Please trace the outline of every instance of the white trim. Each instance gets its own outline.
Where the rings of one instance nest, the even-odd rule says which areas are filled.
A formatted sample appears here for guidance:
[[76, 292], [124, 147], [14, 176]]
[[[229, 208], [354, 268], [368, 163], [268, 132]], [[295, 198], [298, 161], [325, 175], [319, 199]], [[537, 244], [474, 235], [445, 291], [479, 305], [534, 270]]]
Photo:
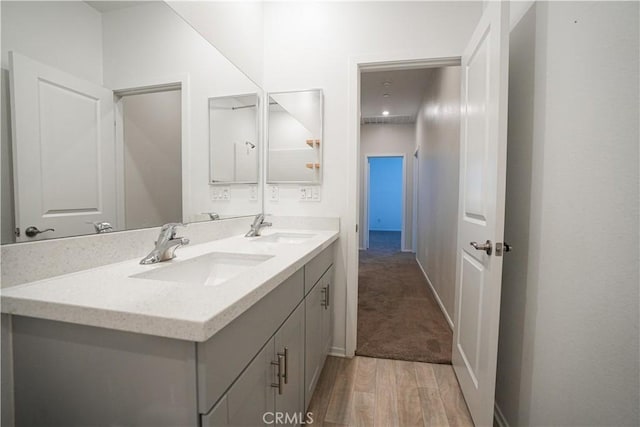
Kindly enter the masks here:
[[416, 148], [413, 154], [412, 162], [413, 162], [412, 191], [412, 237], [411, 241], [412, 245], [412, 252], [417, 254], [418, 242], [418, 215], [419, 217], [418, 208], [419, 186], [419, 148]]
[[342, 347], [331, 347], [328, 353], [328, 355], [332, 356], [341, 357], [348, 357], [344, 348]]
[[389, 154], [385, 153], [382, 154], [377, 153], [373, 154], [367, 154], [365, 157], [366, 161], [365, 163], [366, 173], [363, 187], [364, 207], [363, 224], [366, 225], [362, 228], [366, 233], [364, 241], [365, 241], [365, 248], [369, 250], [369, 240], [370, 226], [369, 222], [370, 202], [369, 192], [370, 188], [370, 167], [369, 158], [381, 158], [398, 157], [402, 158], [402, 194], [401, 231], [401, 252], [412, 252], [410, 249], [406, 248], [405, 242], [406, 232], [406, 220], [405, 216], [407, 211], [407, 197], [406, 193], [407, 183], [407, 178], [406, 174], [407, 168], [407, 162], [406, 155], [401, 153], [396, 154], [392, 153]]
[[494, 416], [495, 424], [499, 427], [509, 427], [509, 425], [507, 421], [497, 403], [498, 402], [494, 402]]
[[[116, 158], [118, 162], [123, 160], [123, 153], [122, 110], [121, 105], [122, 97], [130, 94], [143, 93], [152, 91], [175, 90], [179, 84], [181, 92], [181, 137], [182, 189], [182, 223], [192, 222], [196, 219], [188, 217], [188, 213], [192, 212], [191, 205], [192, 201], [190, 179], [191, 164], [190, 153], [190, 86], [188, 73], [180, 73], [173, 75], [146, 79], [142, 81], [134, 80], [123, 82], [118, 82], [119, 88], [113, 90], [116, 117]], [[124, 221], [124, 181], [117, 183], [118, 217], [119, 221], [121, 214]], [[123, 171], [123, 164], [115, 165]]]
[[451, 65], [460, 65], [461, 52], [439, 52], [439, 55], [434, 55], [434, 51], [428, 48], [417, 50], [354, 56], [349, 58], [348, 73], [348, 131], [347, 148], [348, 152], [347, 175], [347, 210], [344, 219], [346, 238], [346, 296], [345, 329], [345, 352], [347, 357], [352, 357], [355, 353], [357, 342], [357, 309], [358, 293], [359, 233], [356, 229], [359, 221], [360, 161], [360, 72], [365, 71], [378, 71], [382, 70], [436, 67]]
[[447, 322], [452, 330], [454, 329], [454, 324], [445, 307], [435, 288], [432, 283], [423, 267], [418, 259], [416, 257], [416, 261], [419, 267], [427, 281], [428, 284]]
[[369, 201], [370, 171], [370, 164], [368, 158], [364, 165], [365, 172], [364, 181], [364, 185], [362, 189], [364, 200], [363, 206], [365, 211], [362, 217], [363, 222], [361, 226], [365, 233], [364, 238], [364, 247], [367, 251], [370, 247], [370, 240], [369, 217], [370, 205]]

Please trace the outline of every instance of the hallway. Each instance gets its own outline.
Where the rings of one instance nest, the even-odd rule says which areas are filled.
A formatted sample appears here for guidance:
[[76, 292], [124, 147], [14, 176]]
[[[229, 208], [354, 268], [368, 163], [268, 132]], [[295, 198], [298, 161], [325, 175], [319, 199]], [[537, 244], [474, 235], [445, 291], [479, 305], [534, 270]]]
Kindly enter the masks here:
[[400, 232], [370, 232], [370, 250], [360, 251], [358, 303], [358, 334], [356, 355], [363, 356], [433, 363], [451, 364], [452, 332], [443, 315], [415, 259], [415, 254], [400, 252]]

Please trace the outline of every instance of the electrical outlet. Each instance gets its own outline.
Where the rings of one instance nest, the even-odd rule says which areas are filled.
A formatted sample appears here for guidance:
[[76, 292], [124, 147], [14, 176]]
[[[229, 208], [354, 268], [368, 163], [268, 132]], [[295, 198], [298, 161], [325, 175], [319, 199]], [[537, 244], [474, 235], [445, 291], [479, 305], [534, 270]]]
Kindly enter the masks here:
[[215, 201], [220, 199], [220, 195], [218, 187], [214, 187], [216, 186], [212, 187], [211, 186], [210, 196], [211, 200]]
[[223, 188], [222, 191], [222, 199], [227, 201], [230, 200], [230, 188]]
[[257, 201], [258, 199], [257, 190], [257, 186], [253, 185], [250, 185], [249, 188], [249, 200], [252, 201]]
[[299, 188], [300, 196], [300, 200], [306, 200], [307, 196], [307, 188], [303, 187], [301, 187]]
[[314, 186], [311, 191], [312, 195], [312, 200], [315, 201], [320, 201], [320, 186]]
[[276, 185], [271, 185], [269, 191], [270, 201], [279, 201], [279, 187]]

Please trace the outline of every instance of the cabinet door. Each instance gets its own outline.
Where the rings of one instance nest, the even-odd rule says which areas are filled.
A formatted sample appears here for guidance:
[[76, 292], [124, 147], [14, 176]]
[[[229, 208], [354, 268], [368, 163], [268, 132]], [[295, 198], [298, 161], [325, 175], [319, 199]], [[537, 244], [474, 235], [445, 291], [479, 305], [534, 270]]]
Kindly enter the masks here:
[[275, 382], [274, 367], [271, 363], [274, 355], [274, 339], [272, 338], [252, 361], [227, 393], [227, 401], [229, 418], [229, 425], [236, 426], [253, 426], [265, 424], [264, 417], [266, 413], [274, 413], [274, 389], [271, 384]]
[[285, 366], [282, 369], [285, 376], [284, 386], [281, 391], [275, 390], [275, 403], [276, 411], [291, 415], [302, 413], [305, 409], [304, 400], [305, 336], [305, 327], [304, 304], [300, 304], [274, 336], [276, 353], [275, 358], [277, 359], [278, 355], [284, 355]]
[[332, 265], [325, 273], [318, 284], [322, 286], [324, 290], [323, 293], [322, 328], [322, 342], [321, 346], [322, 350], [321, 356], [320, 369], [321, 369], [325, 359], [331, 348], [333, 335], [333, 305], [332, 301], [333, 295], [333, 272], [334, 268]]
[[323, 286], [320, 281], [311, 290], [305, 299], [305, 320], [306, 325], [305, 342], [305, 408], [308, 407], [322, 369], [322, 355], [323, 351], [322, 344], [322, 333], [323, 315], [325, 310], [323, 306], [324, 296]]
[[228, 415], [228, 411], [227, 396], [224, 396], [218, 403], [208, 414], [202, 415], [202, 427], [224, 427], [229, 426]]

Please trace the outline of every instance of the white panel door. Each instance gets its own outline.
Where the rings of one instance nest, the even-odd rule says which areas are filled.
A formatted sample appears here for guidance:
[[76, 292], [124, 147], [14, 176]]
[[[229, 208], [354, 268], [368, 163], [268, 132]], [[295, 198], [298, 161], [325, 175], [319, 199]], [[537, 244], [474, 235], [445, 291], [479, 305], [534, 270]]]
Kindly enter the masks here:
[[[116, 227], [116, 195], [113, 93], [109, 90], [11, 51], [10, 57], [13, 145], [16, 209], [16, 225], [20, 230], [17, 242], [93, 233], [94, 228], [91, 222], [107, 221]], [[26, 229], [34, 226], [40, 230], [55, 229], [29, 238]]]
[[[453, 354], [453, 365], [466, 401], [475, 424], [479, 426], [493, 425], [494, 398], [499, 320], [502, 267], [501, 247], [503, 240], [505, 192], [508, 66], [508, 2], [487, 2], [482, 18], [462, 56], [461, 67], [461, 146], [457, 268]], [[479, 246], [490, 240], [491, 252], [475, 248], [470, 242], [475, 242]]]

